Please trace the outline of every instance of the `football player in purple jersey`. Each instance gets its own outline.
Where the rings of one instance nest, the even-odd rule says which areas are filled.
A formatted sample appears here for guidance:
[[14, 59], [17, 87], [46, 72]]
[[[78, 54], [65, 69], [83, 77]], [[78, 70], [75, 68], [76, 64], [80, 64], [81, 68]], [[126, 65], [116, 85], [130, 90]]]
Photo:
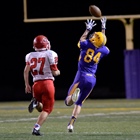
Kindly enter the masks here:
[[106, 34], [105, 36], [106, 22], [106, 17], [102, 17], [101, 20], [101, 32], [95, 32], [88, 37], [89, 33], [96, 24], [94, 20], [91, 19], [86, 21], [86, 29], [80, 39], [78, 43], [78, 46], [80, 50], [80, 54], [78, 64], [78, 69], [75, 77], [73, 82], [68, 91], [67, 96], [65, 100], [65, 104], [68, 106], [75, 104], [72, 113], [72, 115], [69, 122], [67, 127], [68, 131], [69, 132], [73, 132], [74, 127], [74, 123], [80, 113], [82, 105], [84, 102], [88, 97], [92, 91], [96, 83], [96, 76], [95, 76], [97, 69], [99, 63], [102, 58], [110, 53], [110, 51], [105, 45], [107, 41]]

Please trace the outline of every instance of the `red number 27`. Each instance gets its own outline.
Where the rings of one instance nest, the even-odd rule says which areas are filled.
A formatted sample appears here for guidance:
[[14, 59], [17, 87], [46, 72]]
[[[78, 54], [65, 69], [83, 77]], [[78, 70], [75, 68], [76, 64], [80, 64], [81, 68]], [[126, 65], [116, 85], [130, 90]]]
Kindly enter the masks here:
[[[43, 69], [44, 67], [45, 61], [45, 57], [41, 57], [43, 58], [32, 58], [30, 62], [31, 64], [30, 69], [33, 75], [44, 75]], [[37, 64], [40, 63], [40, 67], [38, 68], [37, 69]]]

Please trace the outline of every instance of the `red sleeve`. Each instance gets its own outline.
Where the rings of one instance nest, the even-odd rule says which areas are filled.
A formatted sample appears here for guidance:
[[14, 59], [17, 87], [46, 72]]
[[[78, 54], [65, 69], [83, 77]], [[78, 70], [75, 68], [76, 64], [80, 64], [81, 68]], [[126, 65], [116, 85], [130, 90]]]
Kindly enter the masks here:
[[55, 64], [51, 65], [50, 66], [51, 70], [55, 71], [58, 70], [57, 65]]
[[26, 65], [30, 65], [30, 63], [28, 62], [26, 62]]

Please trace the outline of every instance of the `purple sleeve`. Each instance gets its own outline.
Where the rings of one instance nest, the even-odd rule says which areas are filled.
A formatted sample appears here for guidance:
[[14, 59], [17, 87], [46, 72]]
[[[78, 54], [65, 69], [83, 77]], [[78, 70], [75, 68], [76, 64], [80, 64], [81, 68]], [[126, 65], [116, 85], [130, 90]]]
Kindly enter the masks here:
[[84, 49], [86, 46], [87, 48], [88, 40], [83, 41], [81, 42], [80, 40], [80, 49]]

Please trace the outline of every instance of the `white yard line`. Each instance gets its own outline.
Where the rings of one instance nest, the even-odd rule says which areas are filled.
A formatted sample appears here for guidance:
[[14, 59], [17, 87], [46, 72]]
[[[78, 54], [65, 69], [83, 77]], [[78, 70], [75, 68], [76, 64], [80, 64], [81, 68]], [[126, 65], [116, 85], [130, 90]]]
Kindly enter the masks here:
[[[118, 115], [124, 115], [129, 114], [127, 115], [132, 114], [140, 114], [140, 111], [130, 111], [128, 112], [118, 112], [104, 113], [99, 113], [89, 114], [83, 115], [79, 115], [79, 119], [81, 117], [85, 117], [92, 116], [90, 117], [95, 116], [103, 116]], [[22, 119], [17, 119], [13, 120], [15, 119], [9, 120], [4, 120], [0, 121], [0, 123], [9, 122], [17, 122], [30, 121], [38, 119], [36, 118], [20, 118]], [[50, 115], [49, 119], [53, 118], [57, 118], [61, 119], [65, 118], [69, 118], [71, 116], [60, 116], [56, 117], [58, 116], [52, 117]]]

